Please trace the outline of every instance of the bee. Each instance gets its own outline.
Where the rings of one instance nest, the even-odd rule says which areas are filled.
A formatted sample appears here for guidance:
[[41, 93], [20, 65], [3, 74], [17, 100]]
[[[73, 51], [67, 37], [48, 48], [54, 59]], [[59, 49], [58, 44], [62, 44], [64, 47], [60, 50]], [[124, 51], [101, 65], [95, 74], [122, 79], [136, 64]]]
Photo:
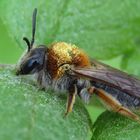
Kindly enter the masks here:
[[98, 96], [107, 106], [110, 109], [134, 120], [139, 121], [140, 119], [136, 112], [140, 110], [140, 82], [137, 78], [133, 77], [126, 73], [111, 67], [95, 60], [91, 60], [86, 54], [86, 53], [74, 45], [63, 42], [52, 43], [52, 44], [47, 46], [45, 45], [38, 45], [36, 48], [34, 45], [36, 25], [36, 21], [37, 9], [35, 8], [33, 13], [32, 20], [32, 37], [31, 41], [26, 37], [22, 38], [26, 43], [28, 48], [25, 54], [21, 58], [19, 63], [17, 66], [16, 75], [22, 75], [33, 74], [35, 77], [40, 88], [47, 90], [51, 88], [58, 93], [63, 92], [67, 94], [67, 98], [66, 109], [65, 115], [72, 111], [73, 106], [77, 95], [85, 102], [88, 103], [93, 94], [94, 95]]

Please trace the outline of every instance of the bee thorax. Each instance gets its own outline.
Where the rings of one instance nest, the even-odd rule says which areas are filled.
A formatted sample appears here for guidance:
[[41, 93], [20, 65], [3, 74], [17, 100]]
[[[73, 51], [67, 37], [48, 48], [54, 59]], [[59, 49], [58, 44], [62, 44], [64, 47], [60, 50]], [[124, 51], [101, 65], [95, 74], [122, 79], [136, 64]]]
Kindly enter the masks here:
[[39, 86], [42, 90], [43, 87], [45, 90], [52, 89], [58, 93], [68, 93], [70, 89], [70, 88], [74, 83], [76, 86], [78, 91], [77, 93], [81, 98], [84, 102], [88, 103], [88, 102], [90, 98], [90, 94], [89, 94], [87, 89], [89, 89], [87, 88], [91, 86], [90, 81], [83, 79], [76, 79], [75, 77], [71, 77], [71, 76], [66, 74], [61, 77], [57, 79], [53, 79], [49, 74], [42, 71], [42, 72], [36, 74], [37, 81], [39, 85]]
[[55, 79], [50, 76], [50, 74], [46, 73], [47, 74], [42, 74], [42, 72], [37, 74], [36, 75], [37, 81], [39, 85], [39, 87], [46, 89], [44, 90], [52, 89], [57, 92], [67, 92], [69, 89], [70, 85], [71, 85], [75, 82], [75, 78], [73, 78], [67, 75], [64, 75], [59, 78]]

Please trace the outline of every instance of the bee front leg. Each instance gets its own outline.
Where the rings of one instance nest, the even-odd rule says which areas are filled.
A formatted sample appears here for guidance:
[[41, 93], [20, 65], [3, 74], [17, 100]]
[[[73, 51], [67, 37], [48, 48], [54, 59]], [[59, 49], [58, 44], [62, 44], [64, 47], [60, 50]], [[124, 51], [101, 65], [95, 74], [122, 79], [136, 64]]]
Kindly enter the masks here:
[[43, 70], [39, 72], [38, 75], [37, 80], [39, 88], [40, 89], [42, 90], [45, 89], [46, 85], [46, 81], [45, 76], [46, 78], [44, 70]]
[[77, 94], [77, 88], [75, 84], [71, 86], [70, 86], [69, 90], [69, 94], [68, 95], [66, 109], [65, 116], [69, 114], [67, 113], [70, 113], [72, 111], [74, 103], [75, 103], [75, 98]]

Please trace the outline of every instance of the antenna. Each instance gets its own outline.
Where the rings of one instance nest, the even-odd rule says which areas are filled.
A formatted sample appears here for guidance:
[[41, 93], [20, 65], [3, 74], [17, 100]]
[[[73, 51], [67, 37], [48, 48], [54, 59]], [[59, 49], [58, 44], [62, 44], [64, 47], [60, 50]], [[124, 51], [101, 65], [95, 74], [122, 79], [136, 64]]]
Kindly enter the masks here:
[[30, 46], [32, 49], [34, 42], [35, 35], [36, 27], [36, 18], [37, 12], [37, 8], [35, 8], [33, 12], [32, 21], [32, 38]]
[[23, 39], [26, 43], [28, 47], [28, 52], [29, 52], [31, 48], [29, 39], [25, 37], [23, 37]]
[[27, 37], [23, 37], [23, 39], [26, 43], [28, 47], [28, 53], [32, 47], [33, 47], [35, 35], [36, 27], [36, 18], [37, 12], [37, 8], [35, 8], [33, 12], [32, 21], [32, 38], [31, 43]]

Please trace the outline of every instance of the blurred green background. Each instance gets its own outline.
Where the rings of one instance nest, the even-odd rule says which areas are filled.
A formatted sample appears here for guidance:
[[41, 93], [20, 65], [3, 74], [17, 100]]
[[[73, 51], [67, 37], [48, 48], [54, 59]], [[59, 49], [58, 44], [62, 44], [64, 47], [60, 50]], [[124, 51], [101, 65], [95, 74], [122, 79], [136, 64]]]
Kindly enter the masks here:
[[5, 28], [7, 27], [3, 24], [2, 20], [0, 20], [0, 63], [11, 64], [15, 64], [18, 60], [20, 56], [21, 55], [23, 50], [17, 45], [15, 41], [13, 41], [9, 35], [8, 31], [9, 30]]
[[[38, 9], [37, 23], [36, 40], [36, 44], [49, 44], [56, 41], [63, 41], [74, 44], [85, 50], [90, 57], [95, 58], [114, 67], [118, 68], [131, 74], [138, 75], [136, 76], [140, 77], [140, 14], [140, 0], [119, 0], [115, 1], [109, 0], [89, 0], [87, 3], [83, 0], [76, 1], [74, 0], [69, 1], [63, 0], [55, 0], [30, 1], [6, 0], [1, 0], [0, 3], [0, 63], [11, 64], [16, 64], [24, 50], [26, 46], [22, 39], [25, 36], [31, 38], [31, 22], [32, 12], [35, 7], [39, 8]], [[87, 106], [90, 115], [93, 122], [94, 122], [99, 114], [104, 110], [94, 98], [90, 105]], [[93, 109], [93, 103], [95, 106]]]

